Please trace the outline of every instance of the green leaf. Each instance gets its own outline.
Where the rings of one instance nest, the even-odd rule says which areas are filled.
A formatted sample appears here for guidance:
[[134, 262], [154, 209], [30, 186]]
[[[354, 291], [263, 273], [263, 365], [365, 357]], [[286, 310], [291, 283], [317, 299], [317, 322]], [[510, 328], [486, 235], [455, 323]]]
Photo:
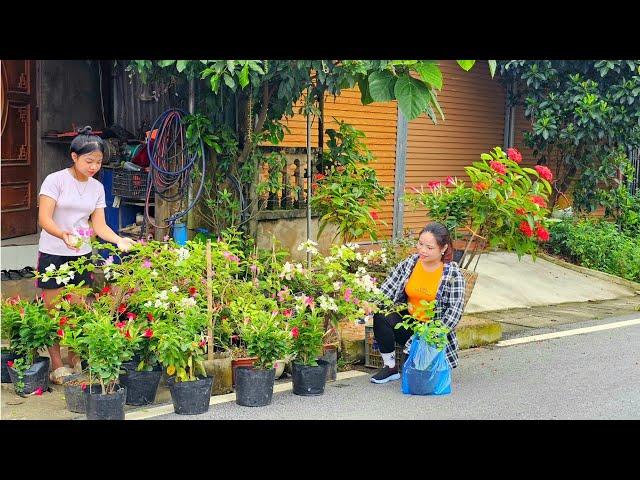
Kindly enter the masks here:
[[476, 61], [474, 60], [457, 60], [457, 62], [462, 69], [466, 71], [469, 71], [474, 65]]
[[178, 60], [176, 66], [177, 71], [180, 73], [186, 68], [187, 64], [187, 60]]
[[408, 75], [404, 75], [398, 79], [395, 85], [394, 92], [401, 111], [406, 117], [409, 122], [418, 117], [421, 113], [426, 112], [430, 97], [427, 87], [421, 82], [412, 78]]
[[491, 77], [493, 78], [495, 74], [496, 68], [497, 63], [496, 60], [488, 60], [489, 70], [490, 68]]
[[249, 65], [247, 64], [246, 63], [244, 67], [243, 67], [238, 75], [238, 79], [241, 87], [243, 90], [245, 86], [248, 85], [249, 81], [248, 77]]
[[164, 68], [172, 65], [177, 61], [175, 60], [159, 60], [158, 63], [159, 66]]
[[215, 74], [211, 76], [210, 82], [211, 88], [214, 93], [217, 93], [218, 91], [220, 79], [220, 75], [216, 74]]
[[443, 81], [442, 77], [442, 73], [439, 67], [436, 63], [432, 62], [421, 62], [415, 66], [415, 70], [419, 73], [421, 79], [439, 90], [442, 88]]
[[396, 85], [396, 79], [390, 71], [383, 71], [381, 72], [374, 72], [370, 74], [368, 79], [370, 96], [375, 101], [383, 102], [392, 100], [398, 96], [394, 96], [394, 85]]
[[368, 105], [374, 101], [370, 94], [369, 90], [369, 86], [368, 82], [366, 78], [358, 78], [358, 84], [361, 95], [361, 103], [364, 105]]
[[223, 76], [223, 79], [225, 83], [231, 90], [235, 91], [235, 83], [232, 77], [225, 73]]

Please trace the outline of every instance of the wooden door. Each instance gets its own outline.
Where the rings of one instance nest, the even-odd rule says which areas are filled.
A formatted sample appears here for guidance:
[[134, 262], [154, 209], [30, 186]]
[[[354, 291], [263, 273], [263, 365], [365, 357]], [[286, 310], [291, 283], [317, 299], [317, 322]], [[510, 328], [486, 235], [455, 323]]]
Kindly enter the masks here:
[[1, 239], [34, 234], [37, 230], [37, 204], [36, 200], [37, 190], [36, 119], [35, 60], [1, 60], [2, 93], [1, 142], [0, 150], [1, 182]]

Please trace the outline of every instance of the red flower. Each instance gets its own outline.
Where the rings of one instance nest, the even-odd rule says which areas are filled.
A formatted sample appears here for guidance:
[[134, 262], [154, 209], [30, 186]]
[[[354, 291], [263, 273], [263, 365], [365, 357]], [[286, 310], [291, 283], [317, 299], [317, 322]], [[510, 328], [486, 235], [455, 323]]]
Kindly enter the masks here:
[[501, 174], [505, 174], [506, 172], [506, 167], [503, 163], [495, 161], [491, 161], [489, 164], [490, 166], [496, 173]]
[[84, 391], [86, 390], [87, 386], [87, 384], [83, 382], [81, 385], [81, 390]]
[[9, 368], [13, 368], [14, 362], [10, 360], [8, 362], [7, 360], [7, 365]]
[[538, 223], [536, 226], [536, 233], [538, 237], [541, 241], [547, 241], [550, 239], [550, 235], [548, 231], [542, 226]]
[[537, 165], [534, 168], [538, 173], [541, 177], [548, 181], [552, 181], [553, 175], [549, 168], [545, 166]]
[[68, 322], [68, 318], [66, 316], [62, 316], [64, 317], [61, 317], [59, 322], [59, 326], [62, 327]]
[[59, 329], [57, 330], [57, 334], [59, 337], [63, 337], [64, 335], [64, 331], [61, 329]]
[[479, 182], [474, 185], [474, 189], [475, 189], [479, 192], [480, 192], [487, 189], [488, 187], [489, 186], [485, 183], [483, 182]]
[[105, 286], [101, 291], [101, 295], [105, 295], [110, 293], [111, 291], [110, 287], [109, 286]]
[[137, 316], [138, 315], [132, 312], [128, 312], [127, 315], [128, 320], [135, 320], [135, 319]]
[[154, 321], [154, 317], [153, 317], [152, 313], [147, 313], [146, 316], [149, 322], [150, 322]]
[[122, 321], [115, 323], [115, 326], [120, 329], [125, 327], [126, 326], [126, 322]]
[[189, 295], [194, 298], [197, 292], [197, 291], [195, 287], [190, 287], [189, 290]]
[[504, 180], [501, 178], [496, 178], [496, 182], [501, 185], [504, 184]]
[[523, 208], [519, 208], [515, 210], [515, 213], [519, 215], [524, 215], [526, 214], [526, 210]]
[[379, 218], [379, 216], [377, 212], [372, 210], [371, 212], [370, 210], [370, 214], [371, 216], [374, 220], [378, 220]]
[[151, 328], [147, 328], [144, 333], [143, 336], [149, 338], [151, 338], [153, 335], [153, 330]]
[[283, 311], [283, 315], [288, 318], [292, 317], [293, 314], [293, 310], [291, 309], [287, 309]]
[[129, 339], [131, 339], [131, 336], [129, 330], [127, 330], [125, 334], [125, 337]]
[[525, 236], [530, 237], [533, 235], [533, 231], [527, 221], [522, 221], [519, 227], [520, 230]]
[[41, 396], [43, 392], [43, 391], [41, 387], [39, 387], [32, 393], [35, 394], [37, 396]]
[[450, 176], [449, 175], [446, 179], [446, 182], [445, 182], [447, 186], [455, 186], [456, 181], [454, 177]]
[[530, 199], [531, 201], [536, 204], [543, 208], [546, 208], [547, 205], [545, 199], [539, 196], [534, 195], [530, 197]]
[[440, 187], [441, 187], [442, 183], [439, 181], [430, 181], [427, 183], [427, 187], [432, 191]]
[[68, 294], [64, 296], [64, 299], [69, 302], [72, 300], [72, 295], [70, 294]]
[[297, 338], [299, 335], [299, 331], [298, 327], [293, 327], [291, 331], [291, 334], [293, 338]]
[[314, 175], [314, 179], [317, 181], [320, 181], [327, 177], [323, 174], [321, 173], [317, 173]]
[[522, 156], [520, 152], [515, 148], [508, 148], [507, 153], [508, 154], [508, 158], [516, 162], [516, 163], [520, 163], [522, 160]]
[[125, 304], [120, 304], [120, 305], [117, 310], [119, 314], [122, 314], [126, 312], [127, 310], [127, 308]]
[[206, 339], [202, 339], [199, 343], [200, 348], [205, 346], [207, 342]]

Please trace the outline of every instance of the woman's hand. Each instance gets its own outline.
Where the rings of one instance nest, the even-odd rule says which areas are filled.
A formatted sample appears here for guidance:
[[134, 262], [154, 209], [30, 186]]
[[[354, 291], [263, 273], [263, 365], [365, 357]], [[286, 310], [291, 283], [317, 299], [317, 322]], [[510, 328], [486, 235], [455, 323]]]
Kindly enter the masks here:
[[120, 238], [117, 243], [117, 247], [121, 250], [125, 252], [128, 252], [134, 245], [135, 244], [132, 239], [125, 237], [120, 237]]
[[68, 248], [74, 251], [79, 251], [79, 246], [78, 248], [79, 241], [79, 237], [72, 233], [67, 231], [63, 231], [62, 236], [62, 238]]

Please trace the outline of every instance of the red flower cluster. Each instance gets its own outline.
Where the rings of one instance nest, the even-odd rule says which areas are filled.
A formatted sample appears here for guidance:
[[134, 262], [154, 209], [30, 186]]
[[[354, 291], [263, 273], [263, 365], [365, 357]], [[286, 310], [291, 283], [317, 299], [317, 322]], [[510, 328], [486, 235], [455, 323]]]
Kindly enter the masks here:
[[536, 234], [541, 241], [547, 241], [550, 239], [550, 235], [548, 231], [542, 226], [538, 223], [536, 226]]
[[440, 181], [430, 181], [427, 183], [427, 187], [432, 191], [442, 186], [442, 182]]
[[474, 189], [480, 192], [488, 189], [488, 185], [484, 182], [479, 182], [475, 184], [474, 185]]
[[132, 312], [128, 312], [127, 315], [128, 320], [135, 320], [135, 319], [137, 316], [138, 315]]
[[533, 233], [533, 231], [527, 221], [522, 221], [519, 227], [519, 230], [527, 237], [532, 237]]
[[534, 195], [530, 197], [530, 199], [531, 201], [536, 204], [543, 208], [546, 208], [547, 205], [545, 199], [539, 196], [535, 195]]
[[522, 156], [520, 152], [515, 148], [508, 148], [507, 150], [507, 154], [508, 158], [516, 162], [516, 163], [520, 163], [522, 160]]
[[503, 163], [495, 161], [490, 161], [489, 164], [490, 166], [496, 173], [501, 174], [505, 174], [506, 172], [506, 167]]
[[7, 365], [9, 368], [13, 368], [14, 362], [10, 360], [8, 362], [7, 360]]
[[316, 181], [320, 181], [327, 177], [324, 174], [320, 173], [316, 173], [315, 175], [314, 173], [314, 178]]
[[297, 338], [299, 335], [299, 331], [298, 327], [293, 327], [291, 331], [291, 335], [293, 338]]
[[523, 208], [519, 208], [515, 210], [515, 213], [519, 215], [524, 215], [526, 214], [526, 210]]
[[127, 308], [125, 304], [120, 304], [117, 310], [119, 314], [123, 314], [124, 313], [127, 311]]
[[102, 295], [106, 295], [110, 293], [111, 291], [110, 287], [107, 285], [101, 290], [100, 294]]
[[62, 327], [68, 322], [68, 317], [64, 316], [62, 317], [61, 317], [59, 322], [59, 326]]
[[115, 323], [115, 326], [120, 329], [124, 328], [126, 326], [126, 322], [122, 321]]
[[456, 181], [454, 177], [450, 176], [448, 176], [446, 180], [446, 185], [449, 186], [455, 186]]
[[151, 328], [147, 328], [144, 333], [143, 336], [147, 338], [151, 338], [153, 335], [153, 330]]
[[550, 182], [552, 181], [553, 175], [549, 168], [545, 166], [537, 165], [534, 168], [538, 173], [541, 177]]
[[189, 290], [189, 294], [191, 297], [195, 297], [196, 293], [197, 293], [197, 289], [194, 287], [190, 287]]

